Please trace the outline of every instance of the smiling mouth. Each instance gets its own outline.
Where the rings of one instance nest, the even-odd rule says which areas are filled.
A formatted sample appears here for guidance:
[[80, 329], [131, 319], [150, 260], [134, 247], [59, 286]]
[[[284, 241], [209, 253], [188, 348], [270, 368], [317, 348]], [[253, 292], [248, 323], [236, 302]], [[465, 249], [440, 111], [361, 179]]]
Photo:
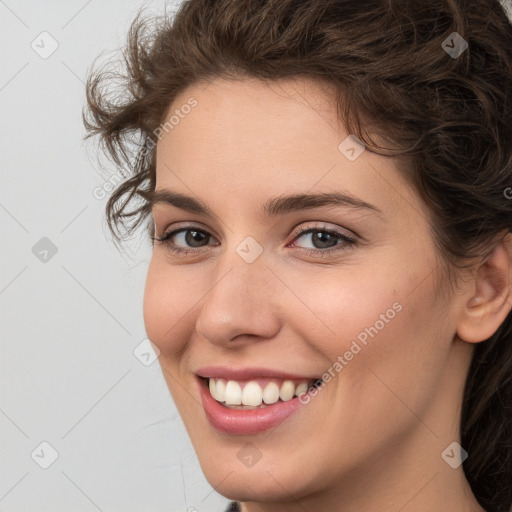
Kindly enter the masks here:
[[211, 378], [199, 377], [205, 387], [207, 387], [211, 396], [221, 405], [229, 409], [250, 410], [265, 408], [277, 403], [289, 401], [306, 393], [313, 388], [316, 388], [324, 382], [320, 379], [299, 379], [295, 380], [274, 378], [259, 378], [248, 380], [233, 380], [222, 378]]

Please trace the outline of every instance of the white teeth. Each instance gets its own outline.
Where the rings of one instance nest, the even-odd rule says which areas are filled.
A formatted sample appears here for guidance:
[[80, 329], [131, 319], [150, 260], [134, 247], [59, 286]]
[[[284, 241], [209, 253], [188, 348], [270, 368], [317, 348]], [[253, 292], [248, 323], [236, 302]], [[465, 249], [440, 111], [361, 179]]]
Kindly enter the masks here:
[[213, 379], [209, 379], [209, 387], [210, 393], [215, 400], [218, 400], [216, 392], [216, 381]]
[[295, 386], [293, 382], [289, 380], [287, 380], [282, 384], [279, 395], [281, 399], [281, 400], [286, 401], [290, 400], [293, 398], [295, 391]]
[[242, 394], [242, 398], [241, 400], [244, 405], [257, 406], [261, 405], [262, 401], [262, 389], [256, 382], [252, 381], [245, 385]]
[[263, 401], [267, 404], [271, 404], [276, 403], [279, 399], [279, 386], [275, 382], [271, 382], [266, 385], [262, 395]]
[[[228, 404], [233, 405], [240, 405], [242, 402], [242, 392], [240, 384], [238, 382], [229, 380], [226, 385], [224, 397], [224, 401]], [[250, 405], [252, 404], [247, 404]]]
[[209, 379], [215, 381], [215, 392], [217, 396], [218, 397], [213, 397], [218, 401], [225, 401], [225, 397], [226, 383], [227, 382], [222, 379]]
[[289, 401], [294, 397], [306, 392], [310, 385], [310, 381], [303, 381], [296, 385], [292, 380], [285, 380], [280, 385], [274, 381], [267, 382], [263, 390], [257, 381], [248, 381], [243, 388], [240, 383], [236, 381], [219, 378], [209, 378], [209, 388], [211, 396], [217, 401], [234, 408], [258, 408], [273, 404], [279, 401]]
[[295, 394], [297, 395], [295, 396], [299, 396], [303, 393], [306, 393], [308, 390], [308, 384], [306, 383], [300, 383], [296, 388]]

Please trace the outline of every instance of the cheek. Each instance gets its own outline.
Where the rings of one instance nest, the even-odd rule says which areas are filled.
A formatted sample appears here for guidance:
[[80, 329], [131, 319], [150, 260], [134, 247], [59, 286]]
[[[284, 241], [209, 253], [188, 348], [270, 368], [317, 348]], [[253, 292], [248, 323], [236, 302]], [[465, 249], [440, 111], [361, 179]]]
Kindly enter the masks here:
[[[359, 302], [359, 308], [366, 309], [366, 314], [358, 314], [356, 310], [352, 310], [354, 321], [351, 332], [352, 336], [361, 347], [361, 351], [353, 358], [353, 367], [345, 374], [353, 391], [352, 396], [372, 397], [374, 410], [384, 414], [385, 410], [392, 411], [392, 417], [414, 422], [415, 418], [409, 414], [403, 404], [407, 404], [418, 414], [426, 410], [435, 393], [435, 388], [433, 384], [441, 381], [446, 359], [449, 351], [450, 330], [443, 318], [443, 304], [434, 302], [435, 292], [432, 277], [425, 279], [420, 286], [409, 276], [404, 276], [402, 281], [396, 283], [396, 287], [388, 290], [375, 290], [373, 294], [367, 294], [368, 300], [365, 304]], [[358, 343], [361, 338], [366, 343]], [[378, 421], [377, 414], [373, 420]]]
[[[435, 294], [432, 278], [417, 279], [411, 274], [403, 274], [389, 271], [390, 279], [386, 282], [383, 275], [363, 276], [362, 272], [355, 279], [345, 272], [342, 279], [317, 279], [308, 296], [308, 305], [321, 318], [322, 322], [308, 314], [312, 321], [302, 324], [306, 330], [301, 333], [305, 340], [315, 344], [315, 350], [322, 353], [329, 382], [319, 395], [330, 397], [331, 403], [337, 405], [329, 407], [329, 418], [325, 424], [325, 438], [332, 440], [333, 445], [339, 442], [348, 443], [364, 457], [369, 457], [384, 439], [391, 439], [416, 425], [418, 420], [411, 410], [423, 418], [435, 393], [432, 382], [440, 382], [449, 346], [442, 337], [449, 334], [448, 326], [439, 319], [444, 306], [434, 301]], [[345, 433], [343, 440], [338, 440], [340, 431]]]
[[306, 279], [297, 275], [295, 281], [294, 293], [301, 301], [294, 300], [298, 325], [303, 325], [309, 332], [304, 332], [304, 340], [316, 340], [319, 349], [332, 360], [350, 348], [352, 340], [359, 340], [359, 344], [364, 346], [364, 341], [371, 338], [369, 330], [372, 334], [386, 332], [391, 324], [399, 322], [402, 314], [404, 294], [400, 288], [400, 283], [388, 283], [384, 281], [382, 275], [378, 276], [368, 271], [364, 272], [343, 268], [338, 273], [326, 268], [322, 273], [317, 272]]
[[191, 314], [190, 308], [196, 301], [192, 299], [188, 300], [188, 296], [197, 296], [197, 290], [190, 287], [190, 283], [184, 276], [182, 270], [173, 271], [170, 266], [163, 265], [153, 257], [149, 266], [145, 284], [143, 310], [143, 315], [146, 332], [149, 338], [159, 349], [163, 357], [175, 354], [183, 348], [184, 340], [188, 339], [187, 333], [190, 328], [186, 321], [187, 314]]
[[343, 380], [360, 392], [360, 386], [364, 385], [361, 372], [366, 368], [381, 371], [389, 383], [396, 383], [401, 389], [417, 379], [428, 380], [442, 368], [442, 359], [450, 346], [446, 341], [449, 337], [448, 329], [442, 320], [443, 303], [436, 299], [432, 276], [401, 272], [397, 269], [388, 269], [388, 273], [369, 271], [365, 274], [347, 271], [338, 277], [331, 274], [315, 275], [314, 286], [307, 286], [311, 281], [302, 279], [294, 292], [309, 306], [309, 311], [297, 305], [297, 325], [303, 325], [302, 337], [315, 345], [315, 349], [329, 362], [331, 375], [345, 374]]

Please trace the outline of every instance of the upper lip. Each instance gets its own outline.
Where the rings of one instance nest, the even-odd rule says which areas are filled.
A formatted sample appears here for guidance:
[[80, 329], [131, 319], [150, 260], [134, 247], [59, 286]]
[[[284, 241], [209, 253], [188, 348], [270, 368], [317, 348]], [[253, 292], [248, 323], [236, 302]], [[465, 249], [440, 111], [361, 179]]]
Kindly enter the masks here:
[[309, 380], [316, 379], [316, 376], [299, 375], [295, 373], [291, 373], [280, 370], [263, 367], [255, 367], [237, 368], [222, 366], [210, 366], [206, 367], [203, 367], [196, 371], [197, 375], [204, 378], [225, 378], [229, 380], [245, 380], [255, 378], [274, 378], [294, 380], [301, 380], [299, 379]]

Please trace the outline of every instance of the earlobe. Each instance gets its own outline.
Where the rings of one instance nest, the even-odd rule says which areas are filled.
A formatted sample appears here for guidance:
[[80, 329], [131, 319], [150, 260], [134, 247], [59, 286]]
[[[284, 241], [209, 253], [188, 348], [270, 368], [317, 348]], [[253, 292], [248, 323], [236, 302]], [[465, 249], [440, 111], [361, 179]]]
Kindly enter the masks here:
[[470, 282], [467, 283], [468, 292], [465, 299], [458, 324], [457, 333], [459, 338], [467, 342], [476, 343], [486, 340], [491, 337], [506, 318], [512, 307], [512, 243], [512, 233], [507, 233], [495, 247], [490, 256], [475, 269]]

